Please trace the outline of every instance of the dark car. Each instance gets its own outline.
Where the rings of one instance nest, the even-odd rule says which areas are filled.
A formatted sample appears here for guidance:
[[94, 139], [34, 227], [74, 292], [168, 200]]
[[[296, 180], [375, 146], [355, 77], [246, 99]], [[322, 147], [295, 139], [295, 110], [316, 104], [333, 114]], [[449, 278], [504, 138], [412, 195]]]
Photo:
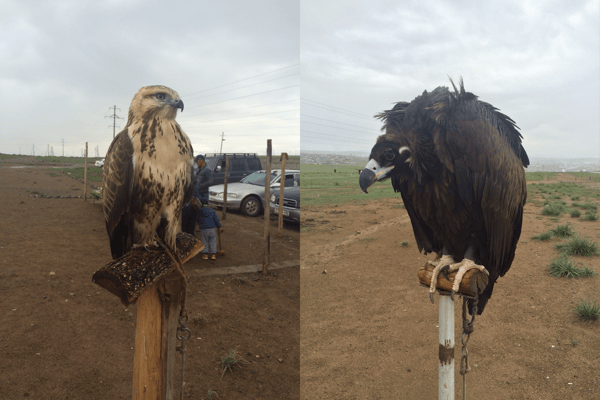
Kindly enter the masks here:
[[[293, 187], [284, 187], [283, 215], [283, 219], [289, 221], [300, 223], [300, 186], [295, 186]], [[275, 193], [270, 196], [270, 207], [272, 215], [278, 216], [279, 214], [280, 193], [278, 189], [273, 192]]]
[[207, 154], [205, 157], [206, 165], [212, 172], [212, 180], [211, 185], [218, 185], [224, 183], [226, 158], [228, 155], [230, 158], [230, 162], [228, 179], [228, 183], [238, 182], [245, 177], [256, 171], [262, 170], [262, 166], [259, 157], [255, 154], [239, 154]]

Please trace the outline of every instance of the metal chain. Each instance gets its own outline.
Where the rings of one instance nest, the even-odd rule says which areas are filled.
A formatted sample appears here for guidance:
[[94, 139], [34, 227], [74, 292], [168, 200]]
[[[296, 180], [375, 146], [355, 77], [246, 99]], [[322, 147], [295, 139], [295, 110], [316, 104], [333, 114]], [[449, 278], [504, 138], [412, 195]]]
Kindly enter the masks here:
[[478, 308], [478, 296], [476, 296], [473, 301], [473, 312], [471, 320], [469, 321], [467, 313], [467, 297], [463, 298], [462, 318], [463, 322], [462, 345], [462, 355], [460, 363], [460, 373], [463, 377], [463, 400], [466, 400], [466, 374], [472, 370], [469, 365], [467, 345], [471, 334], [474, 330], [474, 323]]
[[187, 312], [185, 315], [181, 315], [179, 319], [179, 323], [180, 325], [177, 329], [176, 338], [181, 341], [181, 345], [176, 347], [176, 350], [180, 352], [182, 356], [181, 371], [180, 396], [180, 400], [183, 400], [184, 373], [185, 363], [186, 341], [191, 337], [191, 333], [190, 329], [184, 326], [188, 322]]

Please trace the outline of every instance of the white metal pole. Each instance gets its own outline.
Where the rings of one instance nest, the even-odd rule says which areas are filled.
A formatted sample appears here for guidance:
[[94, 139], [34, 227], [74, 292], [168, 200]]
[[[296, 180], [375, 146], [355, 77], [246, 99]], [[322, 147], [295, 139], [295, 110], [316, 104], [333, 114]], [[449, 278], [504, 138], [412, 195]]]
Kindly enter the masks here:
[[439, 295], [439, 379], [438, 386], [439, 400], [454, 400], [454, 365], [455, 367], [454, 358], [455, 337], [454, 332], [454, 303], [449, 295]]

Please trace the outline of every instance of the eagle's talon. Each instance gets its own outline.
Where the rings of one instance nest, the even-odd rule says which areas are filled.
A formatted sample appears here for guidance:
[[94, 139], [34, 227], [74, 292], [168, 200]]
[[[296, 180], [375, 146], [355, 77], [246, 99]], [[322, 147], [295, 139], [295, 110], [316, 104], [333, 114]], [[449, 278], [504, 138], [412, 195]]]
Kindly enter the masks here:
[[454, 302], [454, 300], [455, 290], [453, 289], [452, 288], [450, 296], [453, 302]]
[[434, 293], [432, 292], [430, 292], [429, 295], [430, 300], [433, 305], [434, 303]]

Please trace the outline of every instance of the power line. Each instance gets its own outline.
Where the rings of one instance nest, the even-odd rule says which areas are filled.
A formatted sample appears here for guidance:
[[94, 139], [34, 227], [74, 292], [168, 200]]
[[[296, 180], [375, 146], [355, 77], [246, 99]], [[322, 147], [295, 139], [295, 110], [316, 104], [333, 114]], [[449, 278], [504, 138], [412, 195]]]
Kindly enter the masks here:
[[[315, 134], [323, 136], [327, 136], [352, 140], [353, 141], [357, 141], [355, 140], [371, 143], [373, 142], [370, 140], [363, 139], [346, 136], [327, 134], [318, 132], [310, 131], [302, 129], [301, 131], [301, 137], [303, 137], [302, 132], [312, 133]], [[309, 137], [311, 136], [306, 136]]]
[[[303, 138], [303, 142], [305, 138], [316, 139], [320, 141], [333, 141], [339, 143], [339, 139], [331, 138], [323, 138], [315, 137], [308, 135], [304, 135], [304, 134], [300, 136]], [[359, 142], [355, 140], [347, 140], [349, 139], [345, 140], [344, 144], [351, 143], [353, 143], [359, 145], [364, 145], [364, 143]]]
[[294, 85], [276, 89], [271, 90], [253, 94], [234, 98], [227, 100], [196, 106], [190, 107], [188, 108], [193, 108], [202, 107], [210, 105], [218, 104], [230, 101], [254, 96], [262, 94], [269, 93], [277, 91], [291, 88], [295, 87], [299, 87], [301, 85], [297, 84], [299, 85]]
[[[293, 118], [284, 118], [265, 121], [246, 122], [229, 124], [224, 124], [209, 126], [201, 126], [202, 129], [209, 128], [213, 128], [221, 129], [225, 126], [228, 127], [232, 126], [247, 125], [255, 125], [259, 123], [267, 123], [272, 122], [287, 121], [294, 120], [299, 121], [298, 116]], [[185, 125], [189, 127], [191, 125], [197, 126], [204, 123], [203, 121], [196, 121], [192, 122], [187, 122]]]
[[191, 96], [196, 94], [201, 93], [212, 90], [227, 86], [247, 80], [248, 80], [261, 76], [276, 72], [282, 70], [301, 65], [298, 63], [292, 65], [274, 70], [247, 78], [246, 78], [226, 84], [211, 88], [188, 94], [185, 95], [185, 97]]
[[322, 124], [306, 121], [304, 121], [303, 124], [309, 124], [321, 126], [328, 127], [336, 129], [342, 129], [346, 131], [350, 131], [362, 133], [371, 133], [371, 132], [355, 130], [342, 127], [338, 127], [329, 125]]
[[227, 93], [233, 91], [247, 88], [265, 83], [297, 75], [299, 75], [299, 73], [295, 73], [297, 74], [293, 74], [282, 77], [276, 78], [269, 80], [252, 84], [250, 85], [244, 86], [237, 88], [230, 89], [225, 91], [214, 93], [202, 96], [190, 99], [191, 100], [196, 100], [196, 99], [208, 97], [220, 94]]
[[229, 109], [221, 111], [214, 112], [208, 113], [204, 113], [188, 115], [182, 115], [178, 117], [181, 121], [182, 118], [188, 118], [200, 115], [204, 116], [209, 115], [215, 114], [230, 113], [237, 111], [243, 110], [260, 107], [265, 107], [269, 106], [274, 105], [298, 101], [298, 99], [293, 99], [295, 100], [290, 100], [272, 103], [246, 107]]
[[[105, 116], [105, 118], [113, 118], [113, 126], [112, 124], [113, 130], [113, 141], [115, 137], [116, 122], [116, 119], [124, 119], [116, 115], [116, 108], [116, 104], [113, 108], [114, 111], [112, 116]], [[120, 108], [119, 111], [121, 111]], [[111, 127], [110, 124], [109, 127]]]
[[259, 116], [282, 113], [286, 112], [299, 111], [299, 109], [293, 109], [289, 110], [286, 110], [273, 112], [257, 114], [248, 115], [246, 116], [234, 117], [219, 119], [210, 120], [202, 121], [203, 120], [196, 121], [202, 123], [221, 121], [225, 121], [237, 119], [248, 118], [258, 116]]
[[327, 121], [349, 126], [356, 127], [369, 130], [373, 128], [367, 128], [367, 127], [344, 123], [333, 120], [322, 118], [317, 117], [309, 115], [304, 114], [301, 116], [306, 117], [313, 118], [315, 119]]
[[[340, 108], [321, 103], [307, 99], [301, 99], [301, 101], [306, 101], [322, 105], [322, 106], [326, 106], [328, 108], [318, 106], [313, 104], [307, 104], [307, 105], [319, 108], [328, 109], [326, 110], [337, 112], [348, 114], [353, 114], [351, 115], [366, 118], [372, 120], [374, 117], [354, 112], [354, 111], [347, 110]], [[339, 110], [341, 111], [336, 111]]]

